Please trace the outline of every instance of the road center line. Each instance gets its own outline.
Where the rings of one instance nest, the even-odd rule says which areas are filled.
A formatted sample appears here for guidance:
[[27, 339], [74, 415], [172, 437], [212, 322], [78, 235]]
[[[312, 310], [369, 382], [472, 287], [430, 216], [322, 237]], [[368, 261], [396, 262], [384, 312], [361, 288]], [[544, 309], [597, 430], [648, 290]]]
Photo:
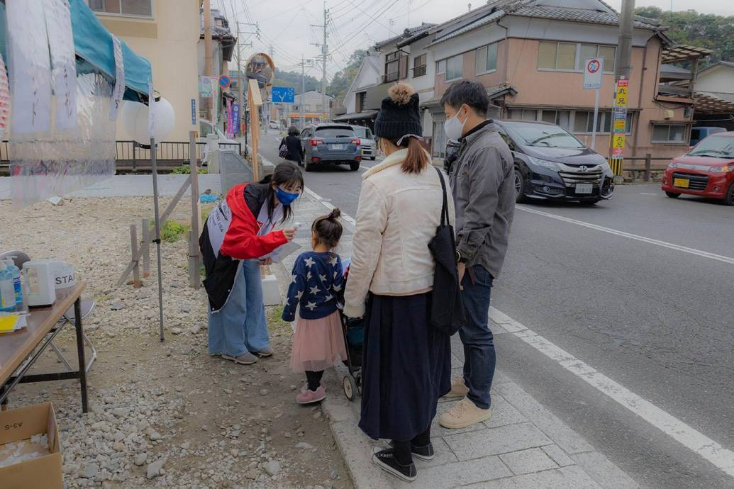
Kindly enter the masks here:
[[650, 244], [718, 261], [734, 265], [734, 258], [716, 254], [646, 237], [609, 228], [589, 223], [534, 209], [523, 206], [516, 206], [516, 209], [533, 214], [577, 225], [598, 231], [607, 233]]
[[489, 317], [507, 331], [517, 337], [626, 408], [711, 463], [730, 476], [734, 477], [734, 452], [726, 448], [618, 383], [531, 330], [493, 307], [490, 307]]

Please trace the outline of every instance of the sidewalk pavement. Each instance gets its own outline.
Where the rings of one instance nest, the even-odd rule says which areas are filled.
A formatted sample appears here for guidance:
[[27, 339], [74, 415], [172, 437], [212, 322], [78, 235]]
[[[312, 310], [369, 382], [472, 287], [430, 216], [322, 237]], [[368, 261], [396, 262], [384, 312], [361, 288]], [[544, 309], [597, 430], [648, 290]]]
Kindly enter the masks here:
[[[342, 391], [342, 382], [347, 368], [340, 366], [327, 372], [327, 398], [323, 405], [336, 440], [347, 464], [356, 489], [414, 488], [425, 489], [464, 488], [481, 489], [632, 489], [640, 486], [562, 421], [545, 408], [499, 370], [495, 375], [492, 394], [494, 416], [487, 422], [461, 430], [448, 430], [439, 426], [436, 418], [432, 427], [432, 438], [436, 451], [436, 458], [427, 462], [416, 460], [418, 479], [410, 485], [388, 475], [371, 463], [372, 447], [383, 445], [368, 438], [357, 426], [359, 418], [359, 399], [349, 403]], [[317, 217], [329, 212], [329, 204], [318, 200], [313, 194], [307, 193], [298, 201], [295, 220], [304, 224], [295, 241], [307, 250], [310, 245], [310, 223]], [[452, 362], [454, 376], [460, 375], [464, 352], [456, 334], [452, 339]], [[346, 223], [344, 236], [338, 250], [342, 258], [351, 256], [351, 241], [354, 228], [351, 223]], [[282, 285], [286, 288], [295, 256], [289, 256], [276, 272]], [[458, 401], [441, 399], [438, 408], [439, 416]], [[499, 324], [491, 322], [492, 331], [498, 336], [508, 332]]]

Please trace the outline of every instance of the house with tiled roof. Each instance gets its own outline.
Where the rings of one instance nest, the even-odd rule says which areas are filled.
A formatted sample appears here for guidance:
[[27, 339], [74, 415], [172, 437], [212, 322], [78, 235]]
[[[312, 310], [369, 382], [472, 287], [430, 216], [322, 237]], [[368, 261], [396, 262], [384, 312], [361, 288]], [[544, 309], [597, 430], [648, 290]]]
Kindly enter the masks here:
[[[487, 4], [432, 28], [420, 39], [421, 49], [416, 49], [416, 42], [410, 45], [409, 57], [426, 54], [433, 72], [432, 97], [421, 97], [422, 106], [432, 127], [424, 128], [424, 135], [429, 137], [434, 157], [441, 158], [447, 145], [443, 131], [444, 113], [439, 100], [450, 84], [460, 80], [475, 80], [485, 85], [492, 101], [490, 118], [537, 120], [558, 124], [587, 144], [591, 144], [595, 92], [582, 90], [584, 60], [593, 57], [604, 58], [596, 150], [606, 156], [609, 152], [614, 92], [614, 75], [619, 27], [619, 14], [603, 0], [490, 0]], [[632, 67], [628, 107], [626, 157], [643, 157], [647, 152], [659, 157], [677, 156], [687, 148], [693, 117], [693, 92], [659, 93], [662, 60], [666, 52], [672, 60], [683, 56], [695, 61], [706, 53], [677, 49], [665, 34], [666, 28], [653, 19], [634, 17]], [[406, 81], [413, 83], [413, 78], [409, 72]]]

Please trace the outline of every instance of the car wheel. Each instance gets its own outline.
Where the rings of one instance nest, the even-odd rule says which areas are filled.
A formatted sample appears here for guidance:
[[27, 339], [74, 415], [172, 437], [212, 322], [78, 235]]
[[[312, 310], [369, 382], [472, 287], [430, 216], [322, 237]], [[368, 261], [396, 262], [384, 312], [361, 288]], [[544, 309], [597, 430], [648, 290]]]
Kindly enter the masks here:
[[679, 197], [680, 197], [681, 194], [679, 193], [667, 191], [665, 192], [667, 196], [667, 197], [675, 199]]
[[304, 170], [307, 172], [311, 172], [313, 169], [313, 164], [308, 162], [308, 160], [305, 160], [304, 163]]
[[730, 206], [734, 206], [734, 183], [732, 183], [729, 188], [724, 199], [724, 204]]
[[525, 202], [527, 200], [525, 194], [525, 183], [522, 174], [519, 169], [515, 168], [514, 173], [514, 184], [516, 192], [516, 202], [519, 203]]
[[372, 156], [370, 159], [373, 161], [377, 160], [376, 159], [376, 156]]
[[358, 162], [350, 162], [349, 164], [351, 172], [352, 171], [358, 171], [360, 167], [360, 163]]

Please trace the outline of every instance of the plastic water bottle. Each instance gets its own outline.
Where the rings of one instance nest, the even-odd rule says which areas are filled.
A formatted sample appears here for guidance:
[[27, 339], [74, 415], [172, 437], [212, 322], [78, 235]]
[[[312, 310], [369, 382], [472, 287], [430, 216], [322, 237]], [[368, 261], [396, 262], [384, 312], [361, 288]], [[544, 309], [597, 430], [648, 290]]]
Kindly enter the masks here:
[[16, 304], [15, 299], [15, 291], [13, 283], [13, 275], [4, 262], [0, 262], [0, 312], [11, 312], [15, 311]]
[[21, 277], [20, 269], [14, 263], [13, 259], [7, 259], [6, 262], [7, 269], [11, 272], [13, 279], [14, 290], [15, 296], [15, 302], [18, 309], [21, 310], [23, 305], [23, 295]]

